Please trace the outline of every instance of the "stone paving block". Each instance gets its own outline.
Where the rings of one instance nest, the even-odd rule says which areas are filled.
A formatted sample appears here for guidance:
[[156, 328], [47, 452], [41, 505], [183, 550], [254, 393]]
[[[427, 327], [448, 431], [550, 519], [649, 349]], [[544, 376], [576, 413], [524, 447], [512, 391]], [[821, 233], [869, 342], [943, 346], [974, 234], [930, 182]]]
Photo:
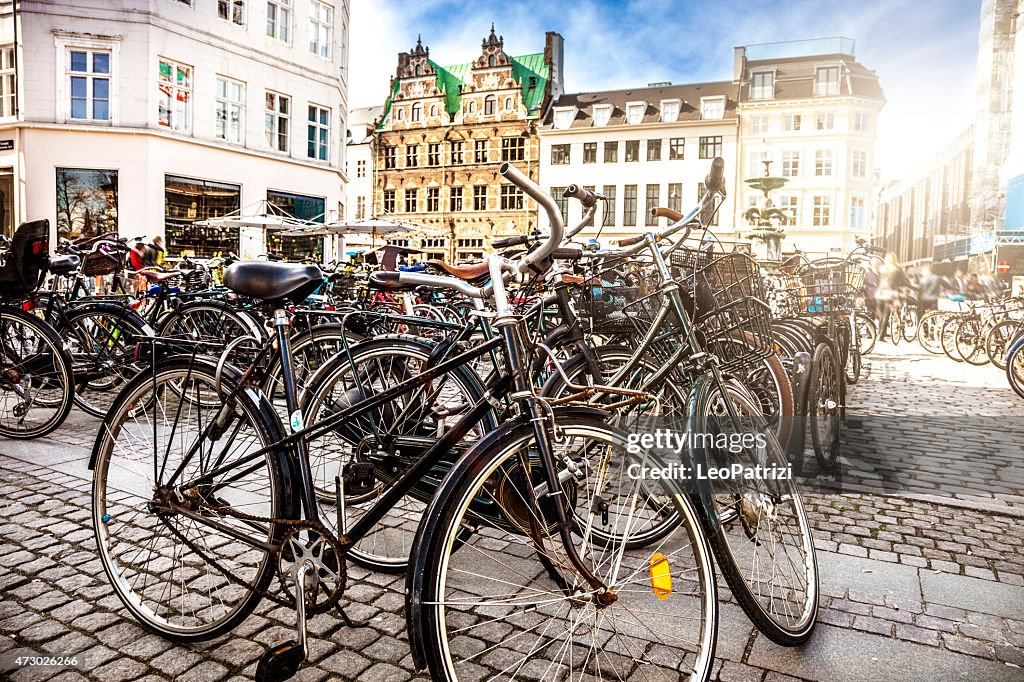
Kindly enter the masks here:
[[1024, 587], [1012, 586], [971, 577], [923, 572], [921, 578], [922, 588], [926, 602], [957, 607], [970, 611], [975, 611], [1012, 618], [1020, 617], [1024, 610]]
[[883, 600], [879, 604], [884, 606], [884, 597], [888, 596], [922, 601], [917, 569], [885, 562], [830, 553], [818, 553], [817, 557], [820, 582], [850, 588], [856, 587], [856, 591], [860, 594], [877, 596]]

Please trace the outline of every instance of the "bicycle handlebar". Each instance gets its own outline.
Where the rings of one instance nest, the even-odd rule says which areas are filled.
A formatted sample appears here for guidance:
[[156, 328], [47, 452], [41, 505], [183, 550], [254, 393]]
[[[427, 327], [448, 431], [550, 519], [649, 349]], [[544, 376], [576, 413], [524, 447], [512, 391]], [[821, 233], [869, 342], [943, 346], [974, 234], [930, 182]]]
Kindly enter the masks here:
[[499, 169], [499, 174], [508, 180], [532, 198], [544, 209], [548, 216], [550, 225], [550, 234], [547, 240], [541, 244], [539, 248], [526, 254], [516, 263], [515, 268], [520, 273], [526, 272], [533, 264], [542, 262], [548, 259], [555, 250], [561, 245], [564, 235], [564, 225], [562, 221], [560, 211], [552, 198], [547, 194], [535, 183], [506, 161]]
[[575, 184], [570, 184], [563, 192], [563, 197], [577, 199], [584, 207], [589, 208], [595, 206], [600, 196], [594, 192], [581, 187]]

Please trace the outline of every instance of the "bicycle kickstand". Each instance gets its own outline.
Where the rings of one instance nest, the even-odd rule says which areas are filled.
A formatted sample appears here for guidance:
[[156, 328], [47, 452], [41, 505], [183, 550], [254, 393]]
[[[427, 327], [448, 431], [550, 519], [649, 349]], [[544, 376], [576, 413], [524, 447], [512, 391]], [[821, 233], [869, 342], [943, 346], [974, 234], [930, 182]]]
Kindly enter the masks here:
[[293, 677], [307, 657], [306, 637], [305, 582], [306, 574], [315, 570], [313, 564], [306, 560], [294, 573], [297, 620], [297, 640], [284, 642], [275, 646], [263, 654], [258, 663], [255, 674], [255, 682], [276, 682], [286, 680]]

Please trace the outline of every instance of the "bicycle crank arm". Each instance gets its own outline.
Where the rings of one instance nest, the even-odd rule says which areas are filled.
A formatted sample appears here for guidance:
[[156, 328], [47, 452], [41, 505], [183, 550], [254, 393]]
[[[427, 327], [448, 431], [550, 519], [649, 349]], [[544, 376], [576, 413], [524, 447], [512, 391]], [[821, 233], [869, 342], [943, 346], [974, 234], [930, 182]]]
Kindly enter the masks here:
[[296, 640], [280, 643], [263, 654], [258, 663], [255, 674], [255, 682], [276, 682], [289, 679], [294, 675], [307, 657], [306, 636], [305, 589], [306, 574], [315, 569], [309, 561], [302, 564], [293, 575], [296, 590], [297, 632]]

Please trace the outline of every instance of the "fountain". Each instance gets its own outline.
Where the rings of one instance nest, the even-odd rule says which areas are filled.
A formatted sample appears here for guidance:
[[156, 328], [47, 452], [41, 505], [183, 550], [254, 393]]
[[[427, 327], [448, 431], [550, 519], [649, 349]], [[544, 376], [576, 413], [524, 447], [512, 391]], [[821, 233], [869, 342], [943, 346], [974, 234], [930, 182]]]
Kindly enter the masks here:
[[781, 261], [781, 245], [786, 233], [782, 225], [788, 217], [785, 210], [775, 207], [769, 196], [769, 192], [782, 187], [788, 182], [788, 178], [771, 176], [770, 172], [771, 160], [764, 160], [764, 176], [744, 180], [751, 188], [759, 190], [764, 194], [765, 202], [762, 207], [751, 207], [744, 214], [744, 218], [753, 229], [750, 233], [744, 236], [752, 241], [752, 253], [761, 263], [777, 263]]

